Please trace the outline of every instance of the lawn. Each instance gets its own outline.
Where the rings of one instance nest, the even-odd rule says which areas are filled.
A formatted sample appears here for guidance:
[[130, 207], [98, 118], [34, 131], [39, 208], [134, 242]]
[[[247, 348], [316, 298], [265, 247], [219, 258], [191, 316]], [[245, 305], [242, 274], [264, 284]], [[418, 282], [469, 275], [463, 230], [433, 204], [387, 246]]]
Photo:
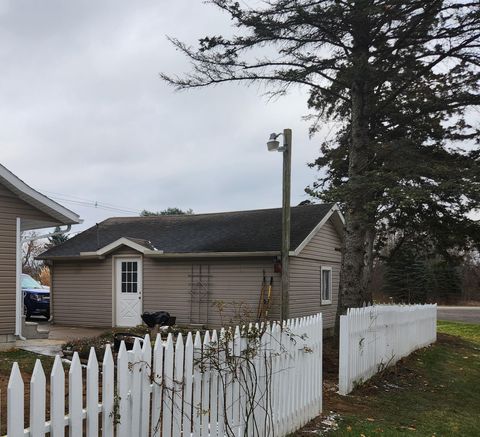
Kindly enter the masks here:
[[295, 436], [311, 436], [313, 431], [317, 431], [317, 435], [340, 436], [403, 436], [407, 435], [430, 436], [456, 436], [469, 437], [480, 436], [480, 325], [476, 325], [448, 322], [438, 322], [438, 340], [435, 345], [416, 352], [401, 361], [382, 375], [378, 375], [346, 397], [339, 396], [331, 389], [325, 391], [324, 412], [329, 418], [318, 418]]

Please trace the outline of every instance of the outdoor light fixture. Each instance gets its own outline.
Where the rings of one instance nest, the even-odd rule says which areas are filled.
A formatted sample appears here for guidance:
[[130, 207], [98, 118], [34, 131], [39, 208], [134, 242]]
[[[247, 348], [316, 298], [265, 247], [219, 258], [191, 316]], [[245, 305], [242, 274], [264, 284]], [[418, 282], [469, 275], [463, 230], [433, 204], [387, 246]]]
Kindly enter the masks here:
[[281, 135], [283, 135], [283, 133], [275, 134], [277, 133], [271, 133], [269, 139], [267, 143], [267, 147], [268, 151], [276, 151], [283, 152], [285, 149], [285, 144], [284, 146], [280, 146], [280, 142], [276, 139]]

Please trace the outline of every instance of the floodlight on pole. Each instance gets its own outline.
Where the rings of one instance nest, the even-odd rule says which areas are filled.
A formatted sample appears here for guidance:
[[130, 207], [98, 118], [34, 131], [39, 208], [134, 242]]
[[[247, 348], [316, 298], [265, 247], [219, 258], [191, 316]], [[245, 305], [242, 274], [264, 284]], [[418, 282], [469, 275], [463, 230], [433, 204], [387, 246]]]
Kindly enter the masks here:
[[[282, 133], [271, 133], [267, 144], [268, 151], [277, 151], [283, 153], [283, 167], [282, 190], [282, 246], [281, 253], [282, 265], [281, 280], [282, 284], [281, 307], [281, 319], [286, 321], [289, 317], [289, 261], [290, 239], [290, 197], [291, 175], [291, 161], [292, 133], [291, 129], [284, 129]], [[279, 136], [283, 136], [283, 145], [280, 146]]]

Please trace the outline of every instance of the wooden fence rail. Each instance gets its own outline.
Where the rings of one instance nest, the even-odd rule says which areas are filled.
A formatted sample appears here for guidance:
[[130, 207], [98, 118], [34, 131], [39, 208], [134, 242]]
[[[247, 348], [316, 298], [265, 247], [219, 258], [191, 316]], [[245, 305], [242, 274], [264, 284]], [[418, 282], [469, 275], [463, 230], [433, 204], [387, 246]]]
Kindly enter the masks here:
[[163, 339], [158, 334], [153, 348], [148, 334], [142, 344], [137, 339], [132, 350], [128, 352], [123, 341], [115, 360], [108, 344], [100, 367], [92, 347], [87, 365], [82, 367], [78, 354], [74, 353], [66, 378], [61, 357], [56, 357], [50, 377], [50, 407], [47, 419], [46, 396], [46, 376], [38, 359], [30, 381], [30, 426], [24, 430], [24, 384], [17, 362], [13, 365], [8, 386], [7, 403], [7, 432], [9, 437], [31, 436], [74, 437], [87, 437], [178, 436], [284, 436], [298, 429], [321, 412], [322, 404], [322, 316], [318, 315], [291, 320], [281, 325], [276, 323], [217, 331], [188, 333], [185, 338], [180, 334], [175, 338], [170, 334]]
[[389, 365], [408, 355], [415, 350], [426, 346], [436, 341], [437, 306], [429, 305], [378, 305], [349, 309], [346, 315], [341, 316], [340, 321], [339, 381], [339, 393], [344, 395], [349, 393], [356, 385], [360, 384]]

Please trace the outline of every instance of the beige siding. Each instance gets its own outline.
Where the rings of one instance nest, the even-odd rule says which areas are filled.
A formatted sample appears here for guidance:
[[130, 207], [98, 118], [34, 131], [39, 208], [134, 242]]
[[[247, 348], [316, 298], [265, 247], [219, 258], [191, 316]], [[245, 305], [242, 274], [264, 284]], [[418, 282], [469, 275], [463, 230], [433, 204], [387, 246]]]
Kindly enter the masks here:
[[112, 323], [112, 257], [104, 260], [76, 261], [57, 261], [53, 263], [52, 274], [52, 291], [53, 317], [55, 323], [70, 326], [101, 327], [110, 327]]
[[[175, 260], [160, 260], [152, 258], [143, 258], [143, 311], [167, 311], [177, 318], [177, 324], [191, 324], [191, 280], [192, 266], [196, 270], [201, 263], [203, 268], [210, 267], [209, 302], [201, 310], [208, 311], [208, 325], [215, 326], [246, 318], [254, 320], [257, 311], [264, 269], [268, 280], [274, 275], [273, 302], [269, 315], [273, 318], [279, 318], [280, 286], [280, 276], [273, 273], [273, 259], [232, 259]], [[105, 260], [79, 261], [55, 261], [52, 268], [53, 276], [52, 288], [53, 314], [55, 323], [75, 326], [111, 326], [112, 316], [112, 255]], [[139, 254], [128, 249], [120, 249], [113, 256]], [[224, 303], [224, 310], [220, 311], [216, 302]], [[244, 313], [238, 314], [241, 309]]]
[[[15, 330], [16, 284], [16, 217], [27, 219], [37, 219], [42, 220], [48, 217], [45, 214], [26, 203], [2, 185], [0, 185], [0, 334], [13, 334]], [[51, 217], [47, 219], [51, 222]]]
[[[252, 320], [256, 317], [264, 269], [267, 277], [274, 276], [273, 303], [270, 313], [271, 317], [278, 317], [279, 312], [280, 284], [280, 276], [273, 273], [273, 260], [269, 259], [200, 260], [186, 261], [169, 261], [144, 258], [144, 310], [149, 311], [165, 310], [177, 317], [177, 324], [190, 324], [191, 308], [191, 274], [193, 265], [195, 272], [201, 263], [205, 272], [208, 265], [210, 269], [209, 287], [208, 324], [214, 326], [218, 326], [229, 323], [231, 319], [248, 318]], [[224, 305], [224, 311], [219, 310], [219, 303]], [[245, 309], [244, 315], [237, 314]], [[202, 311], [206, 310], [205, 306]]]
[[[290, 267], [290, 316], [298, 317], [322, 312], [324, 319], [324, 328], [334, 327], [338, 297], [340, 265], [341, 261], [341, 253], [337, 250], [341, 245], [340, 237], [329, 220], [311, 240], [300, 253], [298, 257], [292, 257]], [[320, 286], [320, 270], [322, 265], [332, 268], [332, 303], [328, 305], [321, 305]]]

